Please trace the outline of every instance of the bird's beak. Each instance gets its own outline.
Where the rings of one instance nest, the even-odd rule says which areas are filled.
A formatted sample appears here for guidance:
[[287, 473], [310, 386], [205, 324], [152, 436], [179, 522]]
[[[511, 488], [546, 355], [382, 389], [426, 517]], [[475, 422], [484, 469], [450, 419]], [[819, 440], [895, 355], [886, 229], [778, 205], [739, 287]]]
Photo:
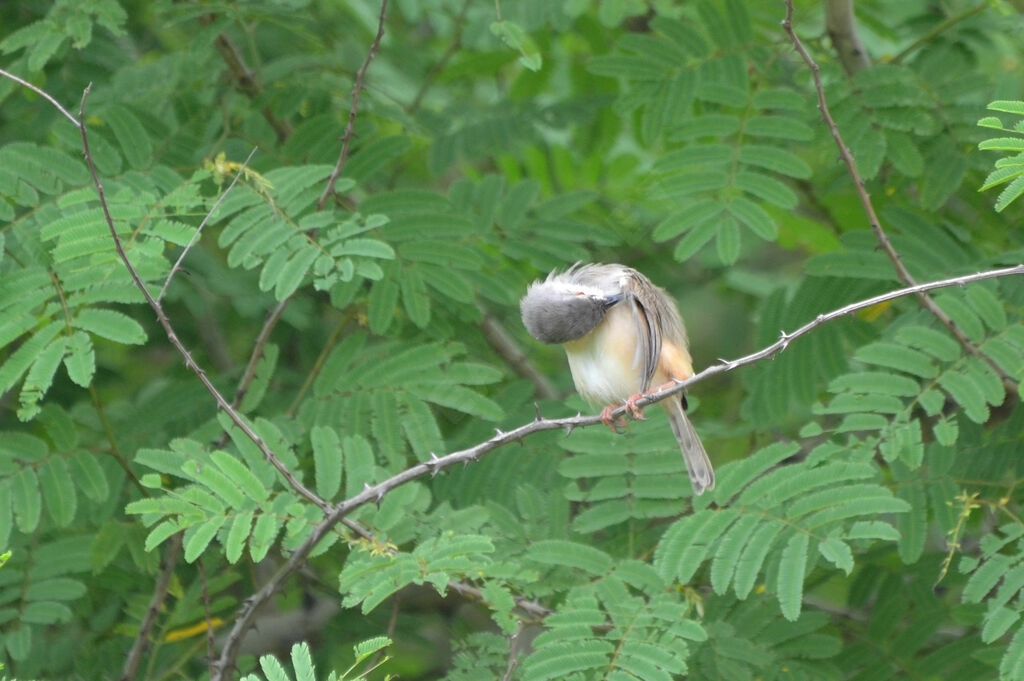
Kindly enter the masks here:
[[613, 294], [614, 295], [605, 296], [602, 300], [603, 305], [606, 310], [619, 302], [623, 299], [623, 293]]

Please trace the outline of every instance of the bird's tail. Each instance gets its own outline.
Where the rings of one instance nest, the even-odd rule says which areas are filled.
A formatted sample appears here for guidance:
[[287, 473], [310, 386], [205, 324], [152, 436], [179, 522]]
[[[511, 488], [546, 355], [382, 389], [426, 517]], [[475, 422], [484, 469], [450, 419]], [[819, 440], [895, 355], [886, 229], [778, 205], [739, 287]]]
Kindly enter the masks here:
[[667, 413], [669, 422], [680, 447], [695, 494], [700, 495], [706, 491], [715, 488], [715, 478], [713, 468], [710, 460], [699, 437], [684, 411], [681, 399], [671, 397], [661, 402]]

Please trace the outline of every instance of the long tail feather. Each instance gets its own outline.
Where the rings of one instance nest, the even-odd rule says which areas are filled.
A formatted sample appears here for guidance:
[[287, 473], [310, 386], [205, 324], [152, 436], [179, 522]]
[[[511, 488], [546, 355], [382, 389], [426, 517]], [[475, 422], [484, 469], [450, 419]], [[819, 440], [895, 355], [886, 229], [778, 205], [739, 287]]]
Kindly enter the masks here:
[[668, 398], [662, 402], [668, 416], [669, 423], [680, 446], [686, 466], [695, 494], [700, 495], [706, 491], [714, 488], [715, 482], [713, 467], [700, 439], [684, 411], [681, 400], [673, 398]]

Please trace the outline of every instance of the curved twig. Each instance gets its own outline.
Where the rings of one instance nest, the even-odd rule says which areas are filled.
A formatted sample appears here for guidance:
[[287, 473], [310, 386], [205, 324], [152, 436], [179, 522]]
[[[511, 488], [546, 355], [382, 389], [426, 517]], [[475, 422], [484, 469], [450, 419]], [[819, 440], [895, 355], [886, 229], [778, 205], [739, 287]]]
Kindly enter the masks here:
[[[375, 485], [365, 485], [362, 492], [337, 504], [294, 551], [289, 558], [265, 584], [243, 604], [231, 632], [226, 639], [212, 681], [225, 681], [231, 679], [243, 636], [252, 624], [258, 608], [277, 591], [281, 583], [299, 568], [316, 545], [346, 516], [365, 504], [379, 502], [391, 491], [409, 482], [428, 475], [432, 477], [450, 466], [478, 460], [489, 452], [538, 432], [560, 429], [570, 432], [576, 428], [596, 425], [602, 422], [599, 415], [570, 417], [559, 419], [545, 419], [538, 414], [536, 419], [507, 432], [498, 431], [494, 437], [468, 448], [440, 457], [433, 453], [429, 460], [415, 465]], [[792, 341], [831, 321], [883, 302], [925, 291], [999, 277], [1024, 274], [1024, 264], [1013, 267], [988, 271], [921, 284], [892, 291], [850, 304], [821, 315], [790, 333], [783, 332], [776, 342], [758, 351], [731, 361], [724, 360], [673, 386], [646, 396], [636, 402], [642, 407], [662, 400], [712, 376], [772, 357], [786, 349]], [[625, 413], [625, 406], [612, 411], [612, 418]]]
[[[781, 24], [811, 73], [818, 99], [818, 107], [852, 179], [857, 195], [880, 245], [890, 259], [900, 281], [910, 287], [914, 287], [917, 283], [905, 266], [882, 227], [864, 182], [858, 171], [852, 153], [846, 144], [829, 109], [820, 75], [820, 69], [797, 35], [793, 27], [793, 0], [785, 0], [786, 14]], [[991, 358], [980, 350], [964, 333], [950, 316], [923, 290], [914, 292], [922, 306], [940, 321], [967, 352], [985, 361], [1001, 380], [1008, 394], [1017, 395], [1019, 391], [1017, 383]]]

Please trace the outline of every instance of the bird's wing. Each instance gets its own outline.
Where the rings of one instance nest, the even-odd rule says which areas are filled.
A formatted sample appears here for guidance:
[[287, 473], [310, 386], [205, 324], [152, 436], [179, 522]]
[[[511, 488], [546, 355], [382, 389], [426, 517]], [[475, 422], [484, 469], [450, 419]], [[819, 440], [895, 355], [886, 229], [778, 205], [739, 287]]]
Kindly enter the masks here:
[[637, 345], [633, 366], [642, 368], [643, 390], [647, 390], [657, 369], [662, 347], [662, 320], [664, 303], [659, 299], [660, 291], [640, 273], [630, 269], [625, 274], [622, 281], [623, 293], [630, 306], [636, 331]]

